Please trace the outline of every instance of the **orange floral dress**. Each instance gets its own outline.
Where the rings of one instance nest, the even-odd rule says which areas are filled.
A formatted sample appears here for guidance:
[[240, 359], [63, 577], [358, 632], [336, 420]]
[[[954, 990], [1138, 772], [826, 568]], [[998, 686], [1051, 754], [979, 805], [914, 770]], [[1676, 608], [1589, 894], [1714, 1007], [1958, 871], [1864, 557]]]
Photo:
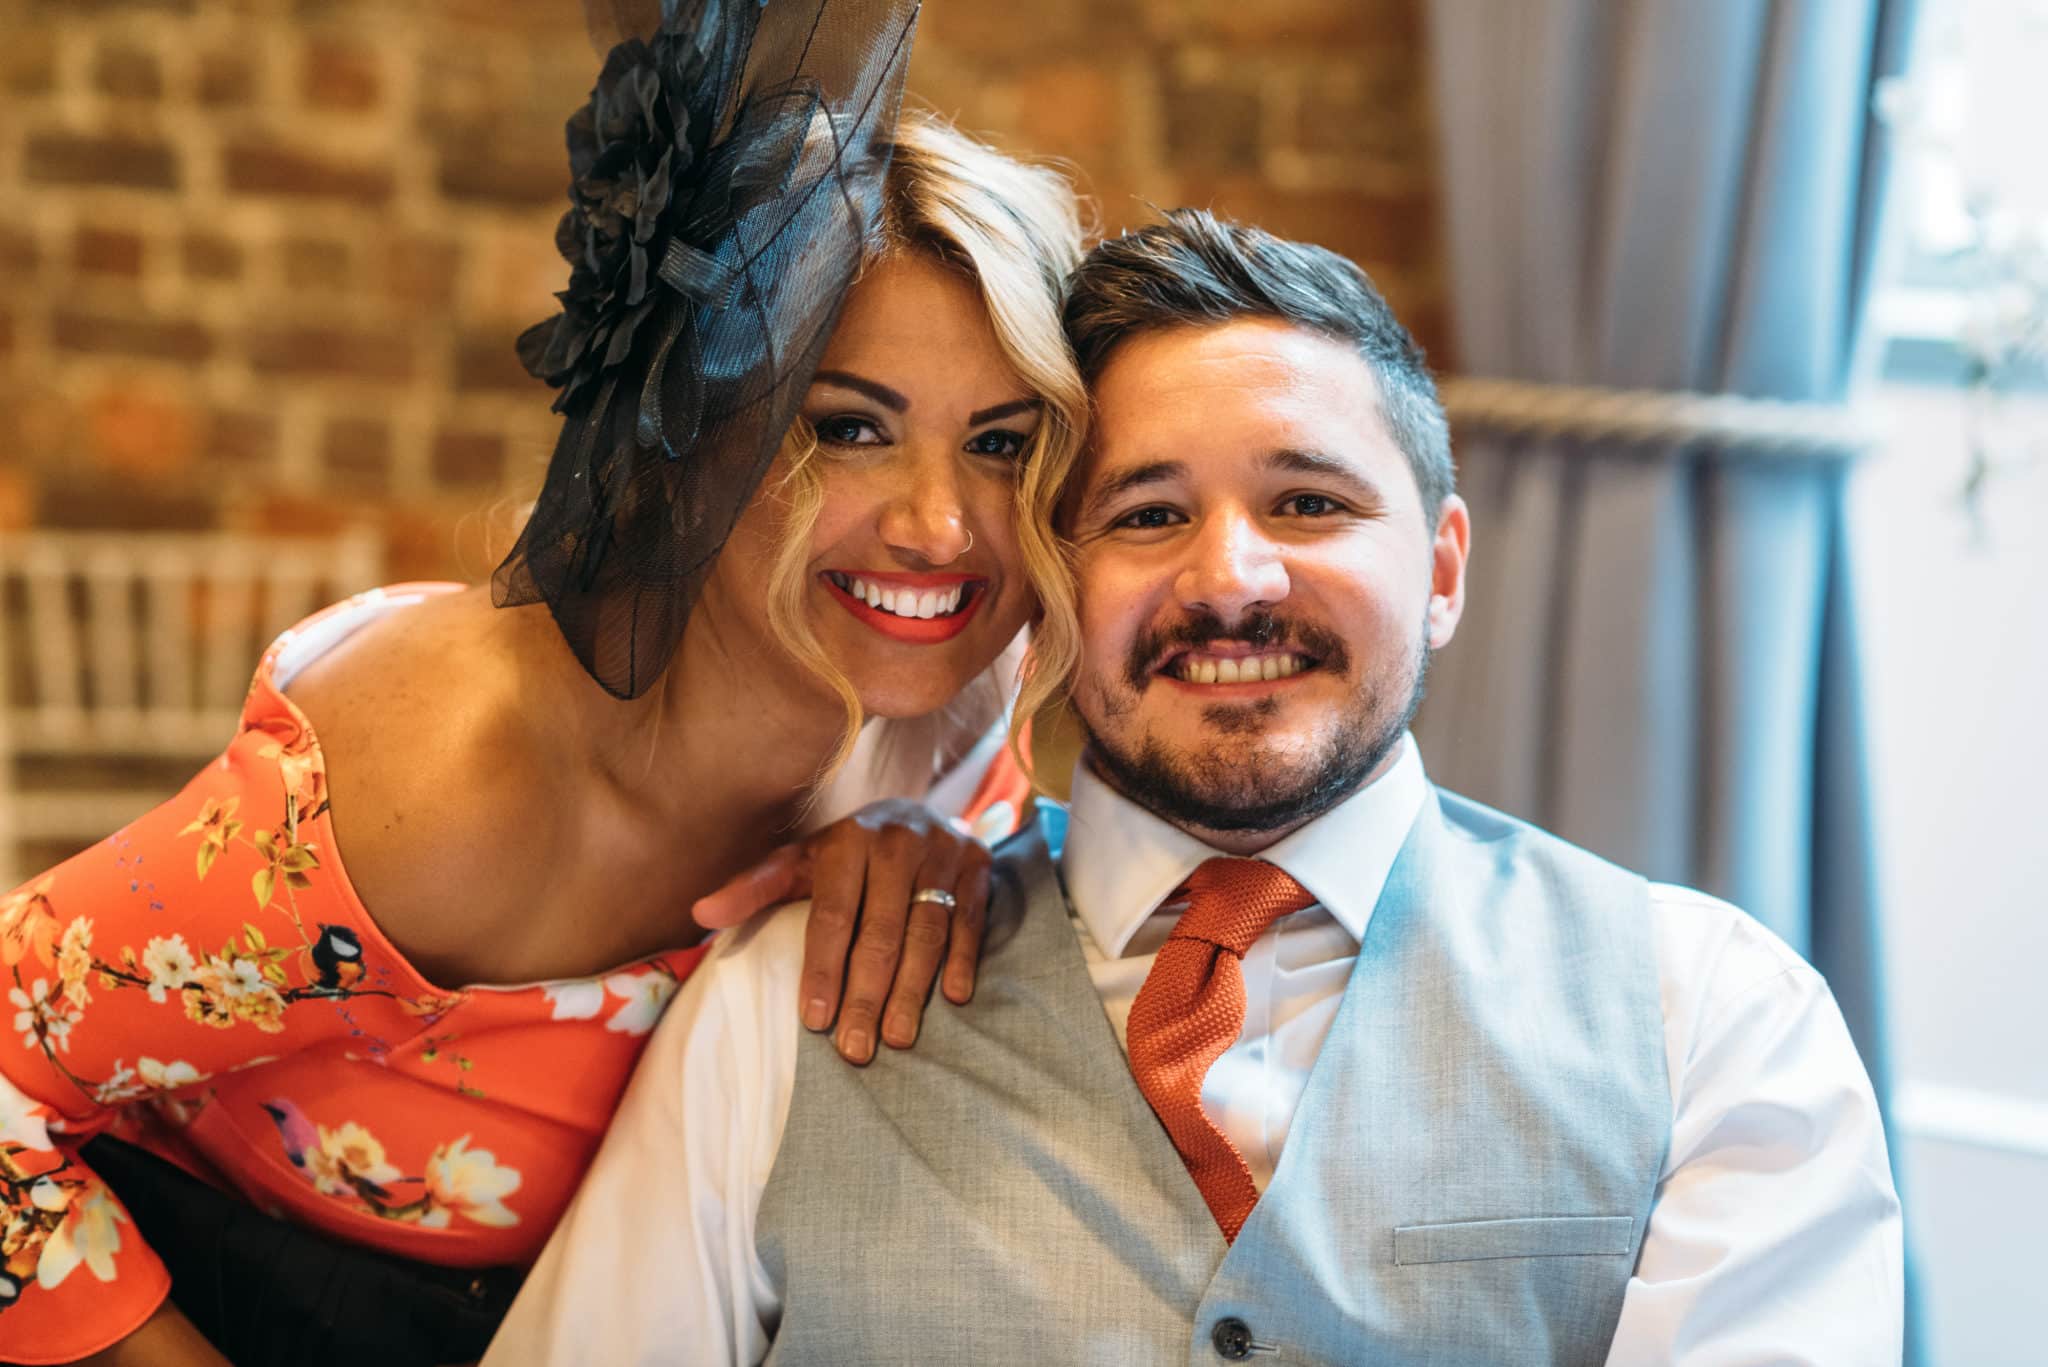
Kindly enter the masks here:
[[[6, 991], [13, 1041], [0, 1037], [0, 1360], [50, 1364], [89, 1355], [131, 1334], [168, 1294], [168, 1276], [115, 1197], [75, 1155], [88, 1137], [110, 1130], [273, 1212], [359, 1244], [443, 1266], [527, 1265], [536, 1257], [585, 1171], [650, 1030], [705, 946], [669, 952], [592, 977], [512, 987], [435, 985], [405, 962], [356, 897], [334, 846], [321, 750], [305, 718], [274, 681], [281, 652], [316, 655], [372, 615], [460, 585], [404, 585], [359, 596], [302, 622], [270, 648], [256, 672], [235, 739], [178, 797], [0, 900], [0, 991]], [[1029, 787], [1005, 749], [987, 768], [964, 815], [985, 839], [1007, 833]]]

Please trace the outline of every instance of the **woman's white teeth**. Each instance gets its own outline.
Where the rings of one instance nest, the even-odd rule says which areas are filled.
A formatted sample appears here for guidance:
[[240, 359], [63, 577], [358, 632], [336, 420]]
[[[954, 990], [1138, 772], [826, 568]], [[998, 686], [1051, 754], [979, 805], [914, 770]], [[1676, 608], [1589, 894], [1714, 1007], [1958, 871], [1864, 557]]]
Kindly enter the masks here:
[[924, 619], [950, 615], [958, 610], [965, 593], [965, 584], [956, 584], [945, 588], [920, 592], [911, 588], [896, 589], [859, 578], [835, 575], [833, 579], [855, 597], [864, 601], [870, 606], [902, 617]]
[[1177, 675], [1184, 681], [1199, 684], [1227, 684], [1271, 680], [1292, 676], [1306, 667], [1306, 661], [1291, 652], [1243, 657], [1202, 658], [1191, 655], [1182, 659]]

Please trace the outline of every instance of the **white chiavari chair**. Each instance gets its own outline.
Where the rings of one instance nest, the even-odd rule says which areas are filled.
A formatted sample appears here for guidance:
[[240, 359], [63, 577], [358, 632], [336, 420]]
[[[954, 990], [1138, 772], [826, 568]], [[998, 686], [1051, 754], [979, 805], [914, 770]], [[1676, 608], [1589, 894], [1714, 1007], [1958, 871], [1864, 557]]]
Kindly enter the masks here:
[[119, 781], [124, 762], [136, 774], [188, 759], [195, 769], [232, 737], [253, 668], [271, 639], [312, 611], [378, 583], [383, 551], [375, 533], [360, 529], [329, 538], [286, 538], [227, 533], [119, 533], [35, 530], [0, 534], [0, 891], [35, 872], [23, 862], [29, 852], [64, 854], [106, 836], [171, 794], [160, 782]]

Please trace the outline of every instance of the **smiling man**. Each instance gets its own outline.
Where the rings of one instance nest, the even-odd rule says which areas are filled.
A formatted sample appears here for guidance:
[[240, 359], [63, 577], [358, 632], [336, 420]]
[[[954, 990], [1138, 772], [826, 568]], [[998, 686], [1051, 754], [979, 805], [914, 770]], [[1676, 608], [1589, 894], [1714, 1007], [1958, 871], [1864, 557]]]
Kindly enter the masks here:
[[1051, 812], [998, 852], [986, 959], [973, 1003], [929, 1015], [919, 1047], [852, 1071], [783, 1009], [801, 966], [801, 912], [768, 917], [730, 938], [683, 988], [582, 1194], [506, 1327], [539, 1361], [877, 1363], [1888, 1363], [1900, 1356], [1900, 1220], [1873, 1095], [1823, 980], [1736, 908], [1632, 873], [1429, 784], [1409, 728], [1433, 652], [1453, 639], [1472, 539], [1434, 386], [1415, 347], [1361, 273], [1334, 254], [1182, 210], [1092, 252], [1070, 293], [1068, 330], [1097, 402], [1092, 445], [1062, 503], [1085, 639], [1071, 692], [1088, 737], [1068, 821]]

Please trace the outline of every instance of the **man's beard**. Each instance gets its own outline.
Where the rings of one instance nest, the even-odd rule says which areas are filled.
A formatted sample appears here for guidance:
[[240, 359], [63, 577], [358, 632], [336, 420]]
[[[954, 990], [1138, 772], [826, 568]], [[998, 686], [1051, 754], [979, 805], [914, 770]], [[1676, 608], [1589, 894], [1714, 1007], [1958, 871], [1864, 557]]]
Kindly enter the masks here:
[[[1322, 750], [1293, 782], [1282, 787], [1268, 766], [1221, 750], [1177, 755], [1148, 733], [1134, 751], [1118, 750], [1082, 718], [1090, 763], [1121, 794], [1179, 827], [1252, 834], [1290, 829], [1323, 815], [1359, 790], [1401, 741], [1423, 699], [1430, 657], [1426, 622], [1414, 655], [1413, 679], [1361, 678], [1348, 706], [1330, 720]], [[1194, 648], [1218, 639], [1250, 640], [1254, 645], [1299, 640], [1321, 669], [1342, 670], [1349, 660], [1340, 641], [1309, 628], [1290, 630], [1268, 618], [1250, 629], [1225, 630], [1221, 621], [1197, 621], [1170, 632], [1166, 641]], [[1206, 705], [1202, 714], [1210, 727], [1226, 735], [1255, 735], [1280, 708], [1276, 698], [1256, 702]], [[1159, 656], [1156, 639], [1135, 645], [1126, 681], [1141, 690], [1156, 681], [1149, 667]], [[1135, 696], [1121, 702], [1108, 698], [1106, 688], [1097, 693], [1107, 718], [1136, 710]], [[1387, 696], [1396, 689], [1406, 691], [1395, 706], [1386, 706]], [[1147, 658], [1143, 670], [1136, 664], [1141, 653]]]

